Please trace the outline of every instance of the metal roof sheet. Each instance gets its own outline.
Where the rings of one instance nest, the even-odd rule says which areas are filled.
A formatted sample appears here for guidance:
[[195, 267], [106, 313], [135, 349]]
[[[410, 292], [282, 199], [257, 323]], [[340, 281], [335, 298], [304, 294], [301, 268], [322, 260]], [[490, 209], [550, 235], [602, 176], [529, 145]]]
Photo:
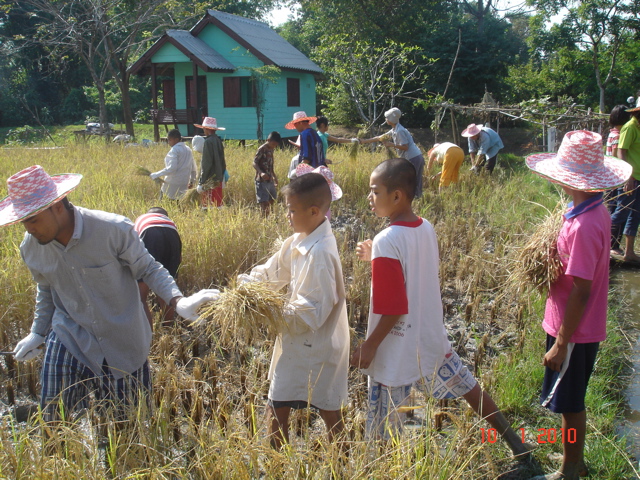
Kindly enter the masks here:
[[322, 69], [282, 37], [266, 23], [255, 20], [210, 9], [207, 14], [225, 26], [243, 40], [253, 49], [281, 68], [301, 70], [322, 74]]
[[167, 30], [166, 34], [177, 42], [194, 56], [201, 62], [209, 68], [213, 70], [229, 70], [233, 71], [237, 68], [219, 53], [200, 39], [192, 35], [189, 31], [181, 30]]

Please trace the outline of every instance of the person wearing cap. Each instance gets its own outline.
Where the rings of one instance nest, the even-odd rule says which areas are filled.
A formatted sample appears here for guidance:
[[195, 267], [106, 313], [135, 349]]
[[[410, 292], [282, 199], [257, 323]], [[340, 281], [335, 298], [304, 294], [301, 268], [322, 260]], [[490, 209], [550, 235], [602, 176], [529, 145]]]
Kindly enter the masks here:
[[563, 218], [563, 224], [557, 238], [557, 252], [562, 265], [562, 272], [558, 279], [550, 285], [542, 326], [547, 334], [546, 345], [547, 351], [543, 359], [545, 370], [541, 398], [541, 405], [562, 416], [562, 426], [568, 438], [576, 440], [563, 442], [563, 458], [560, 470], [552, 474], [534, 478], [551, 480], [562, 479], [576, 480], [587, 473], [584, 455], [586, 429], [585, 396], [588, 382], [594, 366], [599, 345], [606, 337], [606, 327], [609, 275], [610, 215], [604, 204], [602, 191], [624, 184], [631, 175], [632, 167], [626, 162], [603, 154], [601, 134], [581, 130], [567, 133], [557, 153], [532, 154], [526, 158], [527, 166], [535, 173], [559, 185], [572, 200]]
[[59, 420], [61, 404], [65, 415], [85, 407], [91, 392], [102, 407], [114, 406], [117, 420], [123, 420], [127, 406], [139, 401], [138, 393], [148, 391], [151, 384], [148, 357], [151, 340], [151, 329], [140, 300], [136, 279], [141, 279], [183, 317], [192, 320], [198, 320], [197, 309], [201, 303], [218, 299], [217, 290], [203, 290], [187, 298], [183, 297], [171, 275], [148, 253], [129, 220], [119, 215], [73, 206], [66, 196], [77, 187], [82, 177], [78, 174], [48, 175], [41, 166], [35, 165], [19, 172], [8, 179], [8, 196], [0, 202], [0, 226], [22, 223], [26, 231], [20, 247], [21, 256], [37, 284], [35, 313], [30, 333], [18, 343], [14, 350], [15, 360], [24, 361], [37, 357], [44, 343], [45, 354], [41, 376], [41, 407], [45, 421]]
[[[202, 124], [194, 124], [195, 127], [203, 129], [205, 134], [205, 140], [202, 148], [201, 171], [197, 191], [202, 194], [202, 208], [208, 208], [212, 205], [218, 207], [222, 206], [223, 198], [223, 188], [224, 174], [226, 166], [223, 142], [215, 132], [219, 130], [225, 130], [225, 128], [217, 126], [217, 120], [212, 117], [205, 117]], [[214, 183], [214, 187], [210, 188], [210, 183]]]
[[164, 181], [161, 188], [160, 199], [164, 195], [173, 200], [179, 200], [196, 180], [197, 170], [191, 149], [182, 141], [182, 137], [180, 131], [176, 129], [171, 129], [167, 135], [167, 141], [170, 147], [171, 147], [164, 160], [165, 168], [159, 171], [150, 174], [151, 179], [155, 180], [157, 178], [164, 177]]
[[452, 183], [457, 183], [459, 178], [459, 171], [464, 160], [464, 151], [454, 143], [448, 142], [436, 143], [429, 151], [427, 155], [428, 159], [427, 171], [429, 172], [434, 162], [442, 163], [442, 172], [435, 175], [434, 178], [439, 176], [439, 190], [441, 191], [443, 187], [449, 186]]
[[310, 165], [315, 168], [326, 164], [322, 142], [318, 134], [310, 125], [316, 121], [317, 117], [309, 116], [303, 111], [299, 111], [294, 113], [292, 120], [285, 125], [285, 128], [291, 130], [296, 129], [299, 134], [299, 145], [300, 151], [298, 155], [298, 159], [299, 163], [305, 163]]
[[475, 124], [471, 124], [460, 134], [468, 139], [469, 152], [472, 165], [471, 170], [479, 174], [484, 165], [488, 173], [492, 173], [496, 164], [498, 153], [504, 146], [499, 134], [489, 127]]
[[[618, 140], [617, 157], [632, 165], [633, 173], [625, 185], [619, 188], [614, 195], [617, 200], [616, 207], [611, 217], [612, 224], [611, 239], [611, 254], [622, 254], [625, 261], [640, 265], [640, 257], [635, 252], [635, 241], [640, 220], [640, 107], [625, 110], [631, 114], [631, 119], [626, 122], [620, 130], [620, 135]], [[620, 249], [621, 234], [625, 234], [625, 247], [624, 252]]]
[[[385, 125], [392, 126], [391, 130], [384, 134], [368, 139], [361, 139], [359, 143], [364, 144], [376, 142], [380, 142], [386, 147], [391, 148], [395, 148], [398, 152], [399, 157], [406, 159], [416, 168], [416, 183], [415, 198], [420, 198], [422, 194], [423, 177], [423, 173], [425, 162], [422, 153], [414, 141], [412, 136], [408, 130], [399, 123], [402, 112], [396, 107], [394, 107], [385, 112]], [[391, 141], [385, 139], [391, 135]]]

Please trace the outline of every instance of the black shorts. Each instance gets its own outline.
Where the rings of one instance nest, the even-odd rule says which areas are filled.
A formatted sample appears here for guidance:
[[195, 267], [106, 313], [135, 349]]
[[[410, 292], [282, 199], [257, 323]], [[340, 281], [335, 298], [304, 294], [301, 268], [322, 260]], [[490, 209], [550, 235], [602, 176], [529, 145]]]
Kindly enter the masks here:
[[143, 232], [141, 238], [147, 249], [150, 254], [169, 271], [170, 275], [177, 279], [178, 268], [181, 262], [181, 256], [182, 246], [180, 237], [177, 231], [171, 228], [163, 227], [150, 227]]
[[[554, 371], [546, 366], [540, 402], [545, 407], [556, 413], [578, 413], [585, 410], [585, 399], [587, 386], [594, 366], [599, 346], [599, 341], [594, 343], [574, 344], [570, 356], [563, 362], [563, 366], [568, 361], [569, 365], [559, 381], [561, 372]], [[546, 348], [548, 352], [555, 342], [555, 337], [547, 334]]]

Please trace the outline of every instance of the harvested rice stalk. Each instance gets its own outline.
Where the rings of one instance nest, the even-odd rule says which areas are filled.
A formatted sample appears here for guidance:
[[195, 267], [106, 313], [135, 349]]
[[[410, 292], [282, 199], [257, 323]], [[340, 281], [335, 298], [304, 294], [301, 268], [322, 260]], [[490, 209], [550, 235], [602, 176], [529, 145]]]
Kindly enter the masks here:
[[[135, 168], [135, 174], [138, 175], [149, 177], [150, 176], [152, 172], [148, 169], [142, 166], [138, 166], [136, 167]], [[153, 179], [158, 185], [162, 185], [164, 182], [164, 180], [160, 178]]]
[[[396, 149], [385, 146], [385, 147], [387, 154], [387, 159], [397, 158], [397, 155], [395, 150]], [[386, 133], [382, 135], [381, 134], [380, 140], [381, 144], [383, 142], [391, 141], [392, 137], [390, 133]]]
[[209, 334], [219, 336], [221, 344], [251, 344], [254, 339], [264, 337], [265, 329], [268, 336], [274, 336], [288, 328], [284, 315], [284, 308], [286, 301], [286, 297], [283, 293], [272, 290], [268, 285], [262, 282], [249, 282], [233, 286], [221, 292], [220, 297], [217, 301], [205, 304], [200, 311], [200, 316], [207, 320], [207, 330]]
[[[353, 161], [357, 160], [357, 155], [359, 150], [359, 146], [360, 146], [359, 142], [356, 142], [351, 144], [349, 151], [349, 159]], [[361, 128], [358, 132], [356, 136], [358, 139], [362, 139], [366, 137], [368, 133], [367, 129]]]
[[552, 211], [542, 223], [538, 225], [528, 241], [519, 251], [514, 270], [511, 276], [512, 281], [519, 287], [534, 286], [538, 291], [543, 292], [549, 289], [550, 285], [558, 279], [562, 272], [562, 264], [557, 251], [557, 238], [563, 222], [562, 214], [566, 211], [566, 205], [559, 203], [557, 207]]
[[[201, 194], [197, 192], [197, 185], [196, 187], [188, 189], [186, 191], [179, 200], [180, 205], [200, 205]], [[211, 178], [203, 184], [204, 190], [208, 190], [216, 187], [217, 182]]]

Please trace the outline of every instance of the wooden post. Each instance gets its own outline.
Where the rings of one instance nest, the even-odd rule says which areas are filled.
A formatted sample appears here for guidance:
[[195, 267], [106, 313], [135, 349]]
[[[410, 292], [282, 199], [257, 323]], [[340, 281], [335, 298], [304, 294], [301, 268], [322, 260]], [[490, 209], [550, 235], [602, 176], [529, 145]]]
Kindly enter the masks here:
[[[200, 105], [199, 103], [200, 99], [199, 91], [198, 70], [198, 65], [193, 61], [193, 75], [195, 103], [194, 107], [195, 107], [197, 117], [199, 121], [202, 117], [200, 113]], [[187, 125], [187, 134], [190, 135], [192, 134], [194, 129], [193, 125]], [[189, 112], [187, 109], [187, 118], [189, 118]]]
[[[152, 103], [153, 109], [157, 112], [158, 109], [158, 100], [157, 81], [157, 77], [156, 64], [152, 62], [151, 65], [151, 75]], [[157, 113], [156, 114], [153, 119], [154, 131], [154, 141], [159, 143], [160, 139], [158, 124], [157, 119]]]

